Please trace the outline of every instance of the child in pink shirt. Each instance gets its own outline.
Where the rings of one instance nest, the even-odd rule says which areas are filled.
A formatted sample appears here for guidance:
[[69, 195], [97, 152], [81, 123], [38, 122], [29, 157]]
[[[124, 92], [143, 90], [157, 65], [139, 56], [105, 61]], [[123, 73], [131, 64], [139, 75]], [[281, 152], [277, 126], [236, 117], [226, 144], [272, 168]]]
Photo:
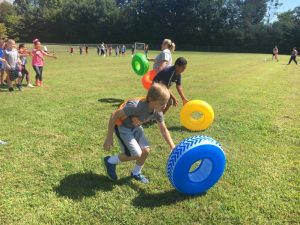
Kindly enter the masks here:
[[36, 86], [42, 87], [43, 85], [43, 79], [42, 75], [44, 63], [44, 56], [45, 56], [57, 59], [55, 58], [57, 57], [53, 55], [42, 50], [42, 46], [39, 40], [37, 39], [33, 40], [34, 48], [32, 51], [32, 66], [36, 73]]

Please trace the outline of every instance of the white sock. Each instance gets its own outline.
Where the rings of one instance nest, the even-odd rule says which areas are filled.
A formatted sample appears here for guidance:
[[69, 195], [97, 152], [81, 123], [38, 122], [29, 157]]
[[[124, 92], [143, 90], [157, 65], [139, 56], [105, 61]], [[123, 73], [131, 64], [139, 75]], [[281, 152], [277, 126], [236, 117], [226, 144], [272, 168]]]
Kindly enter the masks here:
[[134, 174], [132, 175], [136, 175], [140, 174], [143, 167], [143, 166], [136, 165], [132, 172]]
[[116, 156], [111, 156], [108, 160], [109, 163], [112, 164], [119, 164], [120, 162], [118, 155], [114, 155]]

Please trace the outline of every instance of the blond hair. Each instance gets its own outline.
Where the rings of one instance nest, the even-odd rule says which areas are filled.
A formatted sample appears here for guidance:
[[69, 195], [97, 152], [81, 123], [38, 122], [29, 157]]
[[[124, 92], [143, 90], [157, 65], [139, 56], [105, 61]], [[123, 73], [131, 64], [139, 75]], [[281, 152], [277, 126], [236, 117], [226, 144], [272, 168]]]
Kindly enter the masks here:
[[169, 39], [164, 39], [163, 41], [163, 45], [167, 44], [168, 45], [168, 49], [171, 51], [175, 51], [175, 43], [174, 43]]
[[149, 102], [151, 98], [152, 101], [163, 101], [167, 102], [168, 101], [170, 97], [170, 93], [168, 89], [164, 84], [160, 83], [154, 83], [150, 88], [148, 91], [146, 99], [147, 99], [147, 102]]
[[8, 39], [6, 42], [6, 43], [15, 44], [15, 41], [12, 39]]

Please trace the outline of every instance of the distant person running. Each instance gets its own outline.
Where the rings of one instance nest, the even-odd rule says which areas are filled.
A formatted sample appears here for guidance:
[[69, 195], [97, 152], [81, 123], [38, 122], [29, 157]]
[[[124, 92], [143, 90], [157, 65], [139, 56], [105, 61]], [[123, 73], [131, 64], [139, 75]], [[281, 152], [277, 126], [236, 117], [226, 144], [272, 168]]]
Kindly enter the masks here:
[[126, 52], [126, 49], [125, 45], [123, 45], [121, 50], [122, 54], [122, 56], [125, 56]]
[[43, 76], [42, 76], [44, 64], [44, 56], [50, 57], [56, 59], [56, 58], [57, 57], [52, 54], [46, 53], [46, 52], [42, 50], [42, 46], [39, 40], [37, 39], [33, 40], [34, 48], [32, 51], [32, 64], [33, 68], [36, 73], [36, 86], [41, 87], [43, 86]]
[[70, 53], [72, 56], [74, 52], [74, 48], [72, 47], [70, 47]]
[[99, 45], [96, 45], [97, 51], [97, 55], [100, 56], [100, 49]]
[[85, 51], [87, 55], [88, 53], [88, 48], [89, 48], [86, 44]]
[[273, 50], [272, 61], [274, 58], [278, 61], [277, 62], [279, 61], [278, 58], [279, 51], [277, 46], [275, 46]]
[[100, 47], [101, 55], [102, 56], [106, 57], [104, 56], [106, 56], [105, 51], [105, 46], [103, 42], [102, 43]]
[[119, 46], [116, 46], [115, 51], [116, 56], [118, 56], [119, 52]]
[[81, 56], [83, 52], [82, 47], [83, 46], [79, 46], [79, 51]]
[[132, 57], [134, 55], [135, 51], [135, 47], [136, 46], [132, 45], [131, 50]]
[[148, 57], [149, 45], [147, 44], [146, 43], [144, 51], [146, 56], [147, 57]]
[[162, 52], [154, 59], [147, 59], [150, 61], [154, 61], [153, 69], [154, 69], [158, 72], [167, 66], [172, 66], [172, 53], [175, 49], [175, 43], [174, 43], [169, 39], [164, 39], [161, 45], [161, 48]]
[[111, 44], [108, 48], [108, 53], [110, 57], [112, 54], [112, 47]]
[[296, 60], [298, 53], [297, 49], [295, 46], [292, 51], [290, 59], [288, 65], [290, 65], [290, 64], [293, 60], [296, 64], [297, 66], [297, 60]]
[[106, 43], [105, 48], [105, 54], [107, 57], [108, 53], [108, 45]]

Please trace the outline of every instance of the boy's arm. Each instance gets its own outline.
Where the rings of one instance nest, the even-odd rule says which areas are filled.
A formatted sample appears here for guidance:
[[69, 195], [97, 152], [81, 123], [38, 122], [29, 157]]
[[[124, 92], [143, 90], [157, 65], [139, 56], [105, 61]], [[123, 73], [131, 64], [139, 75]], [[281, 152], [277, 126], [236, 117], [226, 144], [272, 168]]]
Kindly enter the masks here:
[[115, 125], [117, 120], [120, 119], [124, 120], [126, 117], [126, 115], [122, 109], [118, 109], [113, 113], [112, 114], [110, 118], [108, 126], [108, 130], [107, 135], [105, 141], [103, 145], [103, 148], [106, 150], [110, 150], [110, 149], [113, 145], [113, 134]]
[[6, 63], [6, 67], [9, 71], [11, 68], [7, 60], [7, 56], [8, 55], [4, 54], [3, 58], [4, 60], [5, 65]]
[[31, 56], [32, 54], [28, 52], [24, 52], [26, 53], [19, 53], [19, 56]]
[[178, 103], [178, 101], [174, 95], [173, 95], [171, 91], [170, 92], [170, 96], [173, 101], [173, 106], [177, 107]]
[[168, 62], [169, 61], [164, 60], [160, 65], [158, 69], [157, 70], [158, 72], [162, 70], [163, 68], [167, 66]]
[[189, 101], [185, 96], [181, 85], [176, 85], [176, 88], [179, 94], [180, 95], [183, 102], [183, 105], [187, 103]]
[[166, 142], [167, 142], [171, 149], [171, 152], [175, 147], [175, 145], [169, 132], [169, 131], [166, 126], [164, 122], [164, 121], [160, 122], [158, 124], [160, 131]]

